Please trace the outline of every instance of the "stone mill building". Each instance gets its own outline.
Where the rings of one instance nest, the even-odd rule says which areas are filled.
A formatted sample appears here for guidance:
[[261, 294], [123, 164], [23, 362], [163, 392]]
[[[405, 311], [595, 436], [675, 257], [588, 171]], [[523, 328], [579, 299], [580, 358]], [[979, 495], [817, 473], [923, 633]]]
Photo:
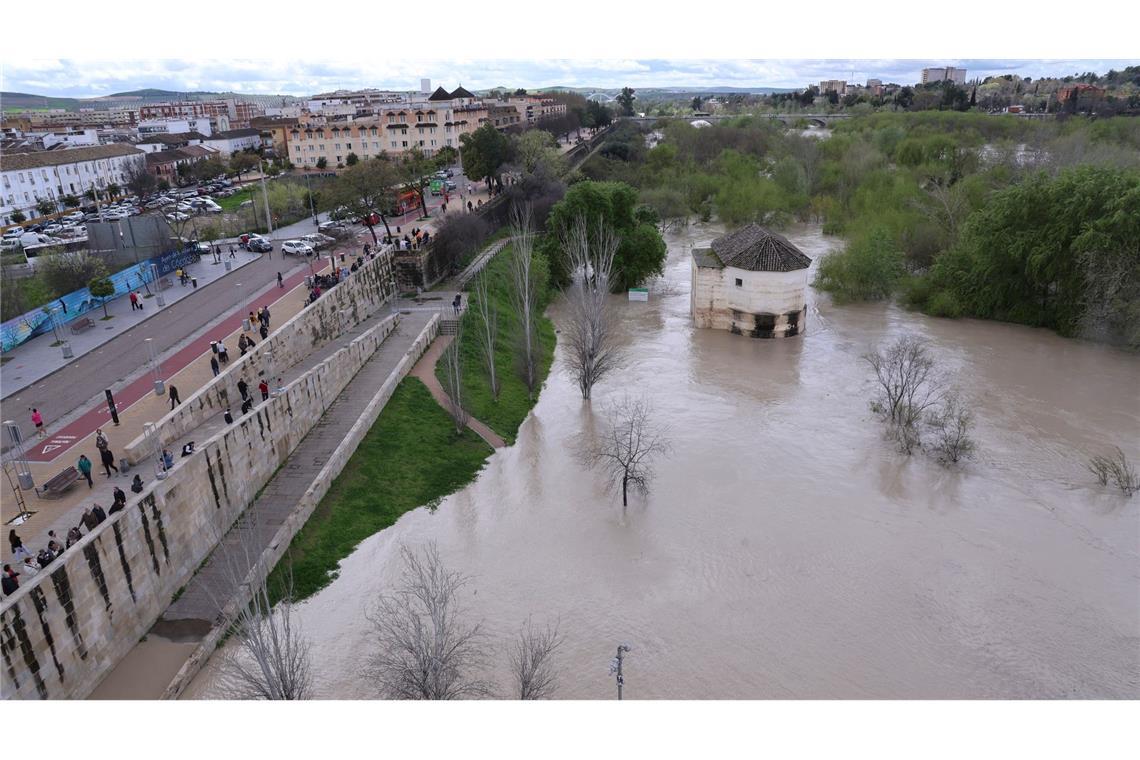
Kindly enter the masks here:
[[806, 318], [806, 289], [811, 259], [784, 237], [753, 223], [714, 240], [708, 248], [695, 248], [692, 252], [691, 312], [697, 327], [721, 329], [756, 338], [792, 337], [803, 332]]

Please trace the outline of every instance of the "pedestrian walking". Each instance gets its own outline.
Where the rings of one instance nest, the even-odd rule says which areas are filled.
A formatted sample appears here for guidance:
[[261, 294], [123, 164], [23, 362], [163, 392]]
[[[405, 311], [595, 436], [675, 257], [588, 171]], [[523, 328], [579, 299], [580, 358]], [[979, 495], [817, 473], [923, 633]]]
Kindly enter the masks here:
[[130, 302], [132, 311], [136, 311], [139, 307], [137, 293], [134, 291], [130, 291], [129, 298]]
[[98, 521], [95, 517], [90, 508], [86, 508], [81, 517], [81, 521], [88, 532], [92, 531], [98, 525]]
[[141, 311], [143, 310], [143, 303], [141, 294], [137, 291], [134, 291], [134, 294], [137, 305], [138, 310]]
[[100, 450], [101, 463], [105, 469], [107, 477], [111, 477], [111, 472], [112, 468], [118, 474], [119, 470], [114, 462], [115, 458], [112, 452], [108, 447]]
[[9, 564], [4, 564], [2, 577], [0, 577], [0, 586], [5, 596], [9, 596], [15, 593], [19, 586], [18, 578], [20, 574], [14, 571]]
[[177, 388], [173, 385], [169, 385], [169, 395], [172, 411], [174, 407], [181, 404], [181, 402]]
[[270, 313], [267, 306], [263, 306], [260, 313], [260, 319], [263, 324], [268, 328], [270, 324]]
[[249, 313], [248, 320], [252, 326], [259, 324], [259, 319], [258, 314], [251, 310]]
[[219, 340], [217, 343], [218, 353], [218, 358], [221, 364], [228, 364], [228, 352], [226, 347], [223, 341]]
[[268, 326], [264, 323], [262, 323], [260, 329], [260, 335], [263, 341], [267, 339], [269, 332]]
[[92, 508], [92, 512], [96, 519], [99, 525], [107, 519], [107, 514], [99, 504], [95, 503]]
[[76, 466], [79, 471], [86, 479], [89, 485], [89, 489], [93, 487], [93, 482], [91, 474], [92, 464], [85, 454], [81, 454]]
[[453, 306], [455, 314], [459, 314], [462, 298], [462, 293], [457, 293], [453, 300]]
[[262, 379], [259, 384], [258, 387], [262, 397], [263, 402], [269, 400], [269, 386], [265, 379]]
[[229, 247], [229, 258], [232, 259], [236, 259], [236, 255], [234, 249], [234, 248], [231, 244]]
[[46, 436], [42, 415], [39, 413], [37, 408], [31, 408], [31, 420], [36, 430], [38, 437], [42, 438]]
[[126, 495], [117, 485], [113, 490], [113, 501], [116, 503], [120, 503], [125, 504], [127, 499]]
[[238, 391], [241, 397], [244, 401], [248, 396], [248, 384], [244, 378], [240, 378], [237, 384]]
[[215, 378], [220, 374], [220, 369], [218, 361], [216, 356], [211, 356], [210, 362], [212, 371]]
[[238, 345], [240, 356], [244, 356], [246, 354], [248, 347], [248, 341], [245, 334], [243, 332], [239, 337], [238, 341]]
[[20, 538], [13, 528], [9, 534], [9, 540], [12, 552], [13, 558], [18, 560], [22, 557], [32, 557], [31, 552], [24, 547]]

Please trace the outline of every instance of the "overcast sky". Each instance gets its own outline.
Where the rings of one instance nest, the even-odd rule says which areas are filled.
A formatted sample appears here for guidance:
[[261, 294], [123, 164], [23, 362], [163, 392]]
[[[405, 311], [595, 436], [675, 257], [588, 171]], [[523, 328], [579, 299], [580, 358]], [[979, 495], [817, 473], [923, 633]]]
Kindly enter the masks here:
[[870, 77], [906, 84], [918, 81], [923, 66], [961, 65], [968, 70], [968, 77], [1010, 73], [1033, 77], [1068, 75], [1088, 71], [1100, 73], [1138, 64], [1140, 60], [994, 60], [969, 59], [905, 60], [665, 60], [643, 59], [615, 60], [510, 60], [488, 61], [461, 60], [350, 62], [235, 60], [146, 60], [142, 61], [40, 60], [7, 61], [3, 73], [3, 90], [62, 97], [90, 97], [144, 88], [180, 91], [230, 91], [242, 93], [303, 95], [343, 88], [418, 89], [420, 77], [430, 78], [433, 87], [483, 89], [500, 86], [532, 88], [558, 86], [613, 88], [618, 87], [720, 86], [794, 88], [831, 78], [862, 82]]

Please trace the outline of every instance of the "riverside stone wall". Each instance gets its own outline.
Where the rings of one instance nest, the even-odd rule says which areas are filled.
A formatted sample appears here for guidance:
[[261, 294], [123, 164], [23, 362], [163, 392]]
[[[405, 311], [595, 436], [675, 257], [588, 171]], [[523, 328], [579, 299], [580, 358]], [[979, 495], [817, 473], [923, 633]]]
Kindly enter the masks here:
[[[268, 339], [261, 341], [252, 329], [257, 345], [242, 358], [236, 345], [226, 345], [231, 358], [228, 366], [214, 379], [156, 422], [156, 430], [162, 447], [178, 440], [213, 417], [220, 417], [228, 407], [237, 417], [242, 401], [236, 385], [244, 377], [253, 395], [263, 372], [271, 387], [275, 387], [277, 373], [294, 365], [306, 356], [373, 314], [393, 297], [390, 253], [384, 253], [363, 265], [346, 280], [325, 293], [315, 302], [273, 331]], [[123, 454], [132, 464], [137, 464], [153, 452], [153, 444], [149, 444], [144, 436], [139, 436], [124, 447]]]
[[149, 487], [37, 575], [24, 581], [20, 589], [0, 606], [1, 695], [6, 699], [83, 699], [151, 627], [241, 513], [399, 322], [396, 314], [360, 336], [247, 415], [202, 444], [195, 455], [178, 460], [166, 479], [152, 481]]

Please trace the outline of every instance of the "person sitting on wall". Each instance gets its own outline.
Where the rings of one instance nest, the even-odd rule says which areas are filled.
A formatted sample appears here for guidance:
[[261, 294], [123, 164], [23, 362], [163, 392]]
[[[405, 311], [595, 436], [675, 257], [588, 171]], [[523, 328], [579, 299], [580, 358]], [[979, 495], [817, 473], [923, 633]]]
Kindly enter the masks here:
[[194, 453], [195, 449], [195, 445], [193, 441], [192, 441], [182, 446], [181, 457], [185, 457], [189, 456]]
[[165, 448], [162, 453], [162, 462], [164, 470], [168, 470], [173, 467], [174, 462], [172, 454]]
[[144, 490], [144, 485], [140, 475], [136, 474], [132, 482], [131, 487], [132, 492], [136, 493], [140, 493]]

